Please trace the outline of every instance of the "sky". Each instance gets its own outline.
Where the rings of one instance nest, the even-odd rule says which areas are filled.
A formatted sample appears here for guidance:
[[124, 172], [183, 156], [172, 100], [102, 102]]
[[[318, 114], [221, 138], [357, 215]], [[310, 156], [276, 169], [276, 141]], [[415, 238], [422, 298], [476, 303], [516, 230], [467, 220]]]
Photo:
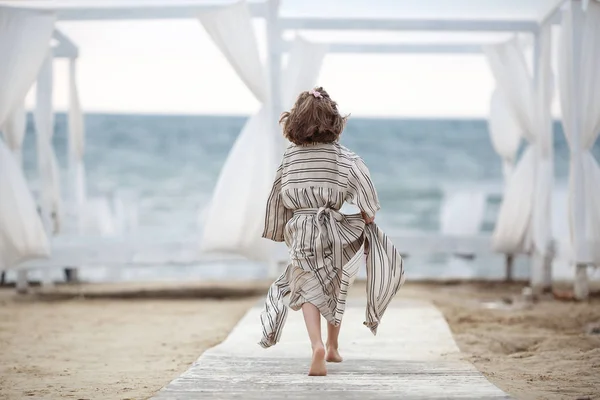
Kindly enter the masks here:
[[[239, 79], [207, 35], [197, 20], [184, 20], [58, 22], [57, 26], [78, 45], [80, 52], [78, 64], [78, 82], [82, 106], [86, 112], [173, 114], [252, 114], [260, 105]], [[490, 96], [494, 88], [494, 81], [483, 55], [426, 55], [328, 54], [325, 59], [318, 81], [340, 105], [343, 112], [368, 117], [446, 117], [461, 118], [484, 117], [488, 114]], [[56, 110], [65, 110], [67, 103], [67, 61], [58, 59], [54, 64], [54, 102]], [[256, 21], [255, 26], [261, 52], [264, 54], [264, 25]], [[35, 97], [33, 89], [26, 99], [30, 108], [34, 103]]]

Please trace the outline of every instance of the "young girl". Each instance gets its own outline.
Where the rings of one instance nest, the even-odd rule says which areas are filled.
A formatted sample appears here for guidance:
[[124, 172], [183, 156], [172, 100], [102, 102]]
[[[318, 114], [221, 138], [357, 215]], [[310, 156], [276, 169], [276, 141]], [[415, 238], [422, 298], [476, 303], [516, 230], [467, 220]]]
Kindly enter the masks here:
[[[347, 119], [338, 112], [337, 105], [322, 87], [301, 93], [292, 109], [281, 116], [284, 135], [292, 144], [286, 150], [267, 203], [264, 237], [277, 242], [285, 241], [289, 248], [290, 262], [285, 271], [273, 284], [269, 290], [261, 318], [263, 335], [260, 345], [266, 348], [278, 343], [286, 319], [288, 306], [294, 310], [302, 309], [312, 348], [312, 361], [308, 375], [327, 375], [326, 362], [342, 362], [338, 347], [338, 338], [348, 290], [357, 274], [362, 258], [366, 253], [367, 279], [367, 310], [365, 323], [375, 335], [381, 317], [389, 303], [401, 285], [404, 277], [401, 257], [386, 236], [373, 222], [380, 207], [377, 195], [365, 163], [356, 155], [338, 143]], [[345, 215], [338, 212], [345, 201], [354, 204], [361, 210], [361, 214]], [[321, 315], [328, 321], [326, 347], [321, 337]]]

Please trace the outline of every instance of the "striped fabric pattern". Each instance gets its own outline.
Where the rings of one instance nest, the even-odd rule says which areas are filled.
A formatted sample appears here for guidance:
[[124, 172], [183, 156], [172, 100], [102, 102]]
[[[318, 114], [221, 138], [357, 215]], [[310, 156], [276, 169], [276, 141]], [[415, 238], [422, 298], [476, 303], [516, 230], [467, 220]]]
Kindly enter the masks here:
[[298, 311], [304, 303], [313, 303], [330, 324], [339, 325], [343, 316], [348, 290], [365, 259], [367, 271], [367, 306], [365, 324], [375, 333], [385, 310], [404, 281], [403, 259], [388, 238], [375, 224], [365, 225], [361, 214], [345, 215], [339, 212], [344, 202], [354, 204], [371, 218], [381, 208], [367, 167], [358, 156], [337, 143], [302, 146], [291, 145], [285, 153], [268, 200], [263, 237], [276, 241], [285, 241], [289, 249], [290, 261], [285, 271], [270, 287], [261, 317], [263, 331], [260, 345], [266, 348], [278, 343], [287, 315], [288, 307]]

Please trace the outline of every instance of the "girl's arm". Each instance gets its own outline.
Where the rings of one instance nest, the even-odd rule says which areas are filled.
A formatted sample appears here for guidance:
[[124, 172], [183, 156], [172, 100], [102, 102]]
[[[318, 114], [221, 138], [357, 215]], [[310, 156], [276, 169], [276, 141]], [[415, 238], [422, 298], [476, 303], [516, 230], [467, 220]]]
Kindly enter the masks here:
[[366, 216], [368, 215], [363, 212], [361, 212], [361, 214], [364, 220], [367, 225], [373, 223], [375, 219], [374, 215], [373, 217]]

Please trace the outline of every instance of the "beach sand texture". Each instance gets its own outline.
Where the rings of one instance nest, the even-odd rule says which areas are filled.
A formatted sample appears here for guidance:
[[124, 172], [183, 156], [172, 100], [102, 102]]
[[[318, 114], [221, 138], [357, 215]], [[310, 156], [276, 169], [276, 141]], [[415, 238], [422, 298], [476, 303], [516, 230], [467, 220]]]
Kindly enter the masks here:
[[[239, 284], [228, 287], [220, 285], [227, 295], [220, 297], [210, 283], [186, 285], [181, 291], [174, 286], [162, 289], [156, 285], [94, 285], [71, 288], [58, 287], [54, 294], [40, 297], [15, 298], [11, 290], [0, 290], [0, 398], [9, 400], [26, 398], [123, 399], [146, 399], [188, 368], [204, 350], [222, 341], [245, 312], [260, 299], [258, 294], [266, 289], [266, 283]], [[408, 283], [399, 296], [433, 301], [443, 313], [465, 358], [472, 362], [494, 384], [519, 399], [600, 399], [600, 335], [585, 333], [600, 321], [600, 298], [596, 296], [586, 303], [562, 302], [546, 299], [529, 306], [508, 303], [520, 292], [522, 285], [488, 284], [484, 283], [434, 284]], [[364, 294], [364, 284], [358, 282], [350, 295], [358, 297]], [[486, 308], [481, 304], [492, 300], [498, 308]], [[234, 298], [240, 289], [244, 297]], [[207, 292], [211, 298], [203, 298]]]

